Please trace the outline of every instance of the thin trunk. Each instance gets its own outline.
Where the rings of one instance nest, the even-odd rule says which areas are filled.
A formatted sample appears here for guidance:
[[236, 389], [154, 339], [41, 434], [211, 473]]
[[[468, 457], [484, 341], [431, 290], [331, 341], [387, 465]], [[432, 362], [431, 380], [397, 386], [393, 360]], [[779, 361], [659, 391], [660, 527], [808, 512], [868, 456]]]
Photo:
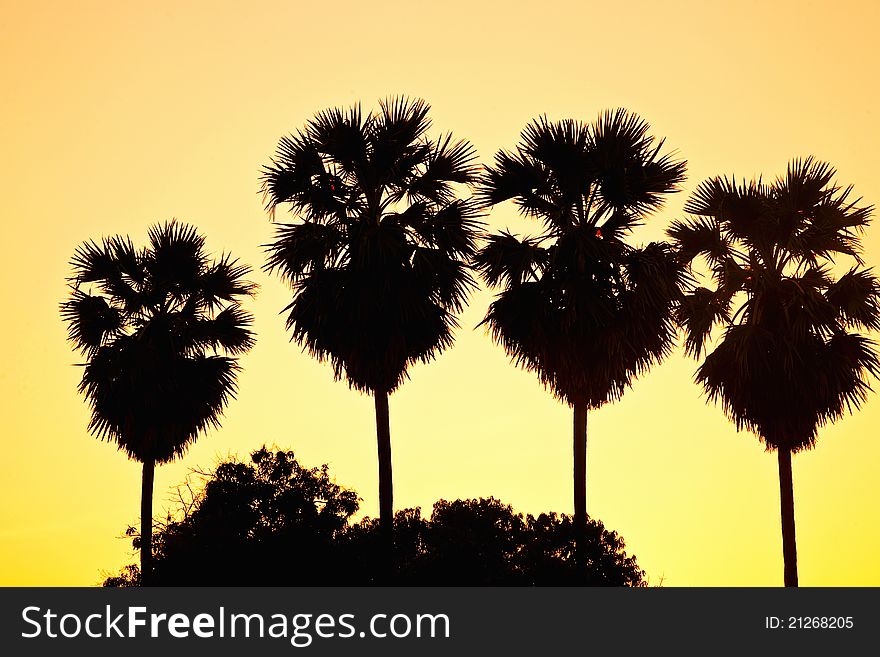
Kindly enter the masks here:
[[573, 446], [574, 462], [573, 473], [574, 495], [574, 521], [578, 534], [582, 533], [586, 527], [587, 521], [586, 498], [586, 463], [587, 441], [587, 418], [588, 410], [586, 404], [574, 404], [573, 434]]
[[152, 501], [155, 463], [153, 460], [145, 460], [143, 466], [141, 500], [141, 529], [140, 554], [141, 586], [148, 586], [152, 584]]
[[798, 587], [796, 542], [791, 454], [789, 449], [779, 448], [778, 453], [780, 488], [781, 517], [783, 544], [784, 570], [784, 586], [789, 587]]
[[389, 541], [392, 534], [393, 522], [393, 492], [392, 469], [388, 393], [376, 391], [375, 397], [376, 422], [378, 451], [379, 487], [380, 517], [380, 531]]

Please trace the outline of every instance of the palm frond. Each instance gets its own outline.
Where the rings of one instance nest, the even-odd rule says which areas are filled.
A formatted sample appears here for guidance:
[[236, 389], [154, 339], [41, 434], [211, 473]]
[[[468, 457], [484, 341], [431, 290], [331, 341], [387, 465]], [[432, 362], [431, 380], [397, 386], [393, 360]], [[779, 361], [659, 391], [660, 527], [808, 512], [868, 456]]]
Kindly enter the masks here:
[[800, 214], [807, 214], [837, 190], [828, 188], [836, 172], [828, 163], [817, 161], [811, 156], [804, 158], [796, 158], [789, 163], [786, 175], [777, 179], [773, 187], [775, 200], [786, 210]]
[[509, 287], [518, 285], [528, 280], [535, 280], [548, 262], [549, 256], [547, 249], [540, 247], [540, 239], [528, 238], [519, 239], [507, 231], [502, 233], [488, 236], [485, 245], [476, 252], [472, 260], [473, 265], [481, 274], [485, 282], [491, 287], [502, 285]]
[[521, 145], [517, 148], [520, 154], [537, 163], [547, 170], [552, 178], [554, 186], [561, 197], [571, 203], [588, 192], [595, 174], [588, 152], [590, 134], [588, 126], [570, 119], [557, 122], [550, 122], [545, 115], [528, 124], [521, 134]]
[[70, 298], [61, 304], [61, 317], [68, 325], [68, 339], [74, 344], [75, 348], [84, 353], [93, 352], [102, 346], [106, 340], [111, 339], [123, 329], [123, 317], [119, 310], [110, 305], [104, 297], [89, 295], [78, 289], [73, 289]]
[[418, 247], [413, 251], [412, 264], [413, 271], [418, 281], [424, 288], [427, 296], [435, 298], [438, 305], [448, 309], [451, 313], [459, 313], [464, 308], [468, 295], [477, 287], [475, 282], [468, 271], [466, 264], [442, 250], [423, 247]]
[[255, 337], [252, 330], [253, 316], [242, 308], [238, 303], [228, 305], [212, 318], [200, 318], [191, 324], [189, 331], [192, 342], [202, 348], [206, 347], [216, 350], [222, 350], [234, 356], [243, 354], [249, 351], [255, 344]]
[[730, 299], [714, 290], [698, 287], [683, 297], [676, 310], [677, 323], [685, 329], [685, 353], [696, 358], [700, 355], [713, 328], [717, 325], [730, 319]]
[[828, 286], [825, 292], [825, 298], [839, 313], [847, 326], [877, 330], [880, 329], [880, 285], [870, 270], [860, 269], [854, 267]]
[[450, 133], [431, 146], [422, 169], [402, 185], [402, 189], [410, 198], [412, 202], [427, 200], [439, 204], [451, 202], [455, 197], [450, 183], [471, 183], [475, 181], [477, 173], [476, 160], [476, 153], [470, 143], [461, 140], [452, 142]]
[[403, 212], [396, 215], [399, 223], [410, 228], [425, 245], [440, 248], [446, 253], [464, 258], [468, 257], [474, 252], [477, 237], [482, 229], [482, 211], [475, 201], [455, 199], [447, 205], [441, 207], [435, 211], [424, 203], [414, 203]]
[[205, 238], [198, 233], [195, 227], [172, 220], [164, 223], [151, 226], [148, 232], [150, 250], [145, 264], [154, 292], [175, 294], [189, 292], [198, 285], [199, 276], [207, 264], [207, 258], [204, 252]]
[[607, 214], [607, 218], [596, 227], [600, 235], [606, 238], [613, 238], [620, 239], [624, 237], [635, 228], [644, 223], [639, 213], [628, 209], [616, 209]]
[[735, 183], [726, 177], [715, 177], [702, 181], [685, 203], [684, 211], [689, 214], [706, 217], [720, 218], [723, 205], [727, 198], [738, 193]]
[[229, 253], [222, 253], [220, 258], [207, 266], [200, 277], [199, 288], [201, 296], [210, 309], [217, 307], [223, 302], [231, 302], [242, 296], [252, 296], [256, 293], [257, 285], [245, 279], [251, 272], [251, 268], [247, 265], [241, 263]]
[[276, 227], [276, 238], [272, 243], [263, 245], [267, 252], [267, 259], [264, 269], [270, 273], [278, 271], [283, 278], [294, 282], [304, 275], [313, 270], [322, 268], [332, 264], [341, 252], [345, 243], [345, 234], [333, 224], [304, 221], [297, 224], [284, 224]]
[[311, 189], [313, 179], [326, 173], [322, 156], [315, 144], [300, 133], [283, 137], [279, 142], [273, 163], [263, 168], [261, 174], [261, 186], [267, 209], [271, 211], [278, 205], [287, 202], [297, 204]]
[[636, 315], [656, 311], [668, 314], [673, 304], [682, 297], [682, 290], [688, 278], [684, 268], [670, 245], [664, 242], [651, 242], [645, 247], [628, 249], [622, 259], [622, 271], [626, 277], [625, 290], [631, 295], [626, 299], [634, 308]]
[[840, 231], [835, 227], [820, 221], [813, 221], [791, 239], [788, 243], [788, 251], [796, 258], [812, 266], [816, 266], [822, 261], [827, 261], [833, 258], [835, 254], [843, 254], [853, 257], [857, 262], [861, 263], [858, 240], [844, 232]]
[[86, 283], [103, 281], [116, 275], [116, 264], [110, 246], [109, 240], [104, 240], [101, 245], [91, 239], [78, 246], [71, 261], [73, 272], [72, 280]]
[[705, 256], [712, 265], [731, 260], [730, 242], [724, 236], [720, 226], [712, 217], [699, 216], [695, 219], [686, 221], [674, 220], [666, 232], [667, 236], [676, 243], [682, 262], [689, 262], [699, 255]]
[[145, 276], [143, 255], [135, 250], [130, 240], [119, 236], [105, 238], [100, 245], [93, 241], [86, 242], [78, 246], [71, 261], [74, 273], [70, 280], [76, 286], [82, 283], [96, 283], [101, 291], [122, 303], [128, 311], [135, 312], [142, 302], [142, 293]]
[[470, 257], [475, 251], [477, 239], [482, 233], [484, 225], [482, 219], [484, 215], [481, 206], [472, 198], [464, 201], [456, 199], [447, 205], [439, 209], [434, 215], [431, 222], [434, 243], [445, 252], [466, 259]]
[[370, 169], [378, 180], [393, 180], [401, 178], [400, 159], [406, 158], [410, 168], [419, 163], [426, 150], [419, 150], [419, 157], [406, 157], [413, 155], [415, 145], [431, 127], [431, 122], [428, 116], [430, 105], [422, 99], [413, 99], [400, 96], [380, 101], [380, 110], [373, 118], [367, 132], [367, 138], [370, 149]]
[[839, 333], [831, 338], [827, 343], [819, 363], [823, 375], [819, 383], [818, 390], [824, 403], [819, 409], [825, 420], [837, 419], [842, 416], [844, 411], [852, 412], [860, 407], [872, 390], [867, 380], [868, 375], [876, 378], [880, 377], [880, 356], [877, 351], [877, 345], [873, 340], [857, 334]]
[[[348, 180], [354, 175], [346, 169], [357, 165], [345, 158], [355, 157], [350, 153], [338, 153], [322, 152], [322, 148], [334, 151], [334, 140], [339, 138], [331, 126], [321, 124], [320, 128], [310, 125], [305, 133], [298, 133], [281, 139], [275, 157], [270, 165], [263, 167], [260, 178], [266, 208], [273, 217], [277, 206], [288, 203], [292, 211], [305, 213], [309, 218], [320, 220], [343, 214], [350, 203], [356, 203], [358, 194]], [[358, 130], [347, 124], [340, 114], [343, 126], [340, 130], [343, 134], [350, 132], [345, 126], [357, 132]], [[323, 121], [331, 121], [330, 117], [324, 116]], [[331, 133], [322, 135], [321, 130]]]
[[686, 162], [677, 159], [671, 154], [659, 155], [664, 143], [662, 139], [655, 144], [655, 138], [648, 134], [650, 127], [646, 121], [622, 108], [604, 112], [593, 125], [589, 153], [601, 194], [601, 203], [611, 209], [628, 209], [646, 213], [657, 209], [664, 203], [664, 196], [679, 190], [679, 184], [685, 180]]
[[[337, 108], [329, 109], [321, 112], [307, 124], [305, 133], [292, 141], [293, 148], [289, 153], [294, 157], [283, 157], [282, 161], [291, 163], [290, 169], [295, 170], [298, 164], [303, 164], [303, 173], [310, 177], [323, 172], [315, 160], [313, 153], [317, 153], [331, 161], [347, 174], [354, 174], [367, 166], [369, 151], [367, 136], [372, 118], [364, 120], [360, 106], [356, 104], [346, 112]], [[283, 151], [279, 147], [279, 155], [285, 156], [288, 150], [285, 146]]]
[[[495, 167], [486, 167], [479, 183], [478, 198], [484, 205], [494, 205], [517, 197], [543, 199], [550, 191], [550, 171], [540, 163], [525, 158], [521, 155], [500, 151], [495, 155]], [[556, 209], [548, 202], [546, 206], [551, 212]]]

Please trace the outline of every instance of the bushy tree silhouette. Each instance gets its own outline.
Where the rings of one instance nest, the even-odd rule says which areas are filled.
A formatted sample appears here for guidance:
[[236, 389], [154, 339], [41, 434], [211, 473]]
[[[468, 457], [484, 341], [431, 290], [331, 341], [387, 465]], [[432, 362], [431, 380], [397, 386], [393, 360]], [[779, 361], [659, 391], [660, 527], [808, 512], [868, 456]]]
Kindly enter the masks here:
[[[694, 285], [680, 305], [679, 319], [686, 332], [686, 350], [697, 359], [707, 347], [714, 327], [724, 328], [719, 340], [695, 373], [710, 400], [718, 400], [737, 427], [755, 432], [768, 451], [778, 451], [785, 586], [798, 585], [791, 455], [814, 446], [819, 428], [860, 406], [870, 389], [867, 378], [880, 372], [875, 342], [855, 330], [880, 328], [880, 289], [874, 276], [862, 266], [858, 233], [867, 225], [872, 209], [851, 198], [851, 189], [834, 184], [835, 170], [827, 164], [810, 158], [791, 161], [786, 174], [769, 184], [759, 180], [746, 181], [717, 177], [701, 183], [684, 208], [694, 218], [674, 223], [669, 232], [684, 262], [689, 263], [695, 276], [707, 275], [709, 287]], [[844, 274], [833, 263], [840, 255], [856, 261]]]
[[586, 528], [586, 448], [588, 411], [620, 397], [634, 378], [670, 352], [676, 334], [672, 313], [683, 283], [682, 271], [665, 242], [635, 248], [625, 241], [630, 232], [663, 204], [665, 195], [676, 191], [685, 174], [685, 164], [660, 153], [663, 142], [656, 143], [646, 122], [623, 109], [604, 113], [592, 125], [570, 120], [550, 123], [545, 117], [528, 124], [515, 151], [499, 151], [480, 182], [481, 199], [490, 206], [512, 199], [523, 215], [540, 220], [541, 232], [535, 237], [519, 238], [505, 231], [491, 236], [473, 259], [488, 285], [502, 288], [483, 321], [518, 366], [535, 372], [554, 395], [573, 407], [574, 505], [576, 524]]
[[[371, 585], [390, 581], [380, 556], [387, 549], [378, 520], [367, 518], [353, 525], [349, 522], [359, 505], [356, 493], [332, 481], [327, 468], [304, 468], [290, 452], [263, 448], [253, 453], [249, 464], [229, 459], [205, 475], [206, 483], [178, 513], [158, 530], [156, 538], [156, 582], [165, 585]], [[601, 523], [590, 521], [580, 539], [586, 558], [577, 563], [574, 558], [575, 532], [571, 517], [554, 515], [523, 516], [495, 498], [436, 502], [430, 519], [423, 518], [419, 509], [398, 510], [395, 518], [394, 569], [390, 582], [400, 585], [588, 585], [635, 586], [643, 584], [644, 575], [618, 535], [605, 529]], [[116, 576], [105, 579], [105, 586], [137, 585], [137, 568], [129, 566]]]
[[473, 585], [616, 586], [633, 586], [642, 584], [644, 574], [638, 567], [634, 558], [626, 555], [624, 542], [616, 533], [607, 531], [601, 523], [590, 518], [577, 533], [572, 517], [553, 513], [534, 516], [515, 512], [512, 507], [494, 498], [474, 499], [436, 502], [429, 522], [424, 524], [423, 548], [420, 561], [404, 575], [423, 585]]
[[409, 365], [429, 361], [452, 344], [457, 315], [474, 284], [467, 268], [479, 226], [477, 205], [460, 197], [456, 185], [474, 182], [477, 172], [473, 147], [448, 135], [435, 140], [427, 137], [429, 105], [421, 100], [396, 98], [381, 103], [379, 111], [364, 115], [359, 108], [325, 110], [308, 122], [304, 129], [281, 140], [272, 163], [263, 170], [262, 187], [270, 213], [287, 204], [297, 221], [279, 226], [274, 242], [268, 245], [268, 270], [277, 272], [293, 286], [293, 298], [288, 308], [287, 324], [295, 341], [320, 361], [329, 360], [338, 379], [344, 377], [351, 387], [374, 395], [378, 444], [380, 519], [387, 539], [390, 543], [393, 514], [392, 468], [388, 396], [406, 379]]
[[237, 356], [249, 350], [254, 342], [250, 317], [238, 300], [253, 293], [256, 287], [244, 278], [250, 270], [227, 254], [213, 261], [205, 254], [205, 239], [192, 227], [174, 221], [149, 228], [149, 246], [138, 250], [128, 238], [117, 236], [81, 244], [72, 259], [71, 296], [61, 304], [61, 313], [69, 328], [69, 339], [87, 359], [79, 389], [88, 399], [92, 413], [88, 429], [96, 436], [114, 441], [127, 455], [143, 464], [141, 508], [140, 569], [145, 583], [151, 582], [152, 490], [155, 465], [179, 458], [204, 430], [218, 426], [223, 409], [236, 390]]
[[305, 469], [291, 452], [264, 447], [253, 452], [247, 464], [233, 459], [222, 462], [211, 473], [202, 473], [205, 487], [195, 491], [191, 499], [182, 499], [178, 517], [171, 517], [157, 532], [155, 575], [157, 582], [166, 585], [210, 586], [217, 585], [311, 585], [337, 581], [334, 571], [334, 538], [359, 507], [356, 493], [338, 485], [330, 478], [327, 467]]

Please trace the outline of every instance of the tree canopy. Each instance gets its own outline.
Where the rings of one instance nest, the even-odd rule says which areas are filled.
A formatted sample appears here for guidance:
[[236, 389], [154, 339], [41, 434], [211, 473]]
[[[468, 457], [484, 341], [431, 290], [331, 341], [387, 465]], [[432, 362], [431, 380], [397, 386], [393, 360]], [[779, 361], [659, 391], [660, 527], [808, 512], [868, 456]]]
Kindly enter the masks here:
[[[326, 465], [314, 469], [301, 466], [292, 452], [264, 447], [252, 453], [247, 463], [230, 458], [203, 475], [204, 481], [156, 533], [155, 580], [159, 585], [368, 585], [384, 580], [376, 554], [385, 548], [376, 518], [352, 522], [359, 501], [355, 492], [334, 482]], [[430, 518], [423, 518], [419, 509], [398, 510], [394, 524], [395, 584], [411, 585], [641, 585], [645, 578], [634, 557], [626, 555], [623, 539], [597, 521], [589, 521], [585, 564], [578, 566], [573, 557], [575, 534], [571, 517], [557, 514], [523, 515], [495, 498], [436, 502]], [[136, 584], [138, 571], [132, 566], [105, 581], [109, 587]]]
[[84, 243], [74, 253], [70, 296], [60, 307], [68, 328], [69, 339], [87, 359], [80, 387], [92, 407], [90, 430], [98, 436], [115, 441], [129, 456], [141, 461], [166, 462], [180, 456], [205, 429], [218, 426], [224, 406], [236, 392], [237, 356], [248, 351], [254, 343], [252, 317], [239, 302], [254, 293], [257, 287], [245, 278], [251, 270], [226, 253], [213, 260], [205, 253], [205, 238], [192, 226], [172, 221], [149, 228], [147, 247], [136, 248], [128, 237], [117, 236]]
[[475, 284], [467, 268], [479, 231], [479, 208], [462, 187], [476, 181], [477, 167], [473, 146], [448, 134], [430, 138], [429, 104], [421, 100], [393, 98], [381, 103], [378, 111], [364, 114], [360, 107], [322, 111], [297, 132], [280, 140], [273, 162], [263, 169], [262, 186], [268, 210], [274, 215], [278, 206], [287, 206], [295, 221], [278, 225], [274, 241], [268, 245], [268, 271], [277, 271], [294, 288], [286, 322], [295, 342], [319, 360], [330, 360], [336, 376], [358, 390], [390, 393], [404, 381], [409, 365], [429, 361], [452, 344], [457, 318]]
[[[786, 173], [769, 184], [760, 179], [742, 182], [718, 176], [702, 182], [684, 207], [692, 218], [674, 223], [668, 232], [697, 280], [679, 306], [678, 319], [685, 330], [687, 352], [696, 357], [709, 350], [695, 375], [712, 401], [717, 399], [736, 426], [754, 431], [769, 449], [783, 448], [796, 452], [814, 445], [819, 428], [862, 404], [870, 390], [868, 377], [880, 375], [880, 362], [873, 339], [858, 332], [880, 329], [880, 286], [871, 271], [862, 264], [859, 234], [868, 223], [873, 208], [852, 197], [852, 189], [834, 184], [835, 170], [826, 163], [807, 158], [792, 161]], [[721, 329], [718, 341], [709, 349], [713, 329]], [[842, 259], [851, 263], [842, 268]]]
[[499, 151], [480, 181], [480, 198], [490, 206], [512, 199], [522, 215], [539, 221], [541, 230], [534, 236], [518, 237], [508, 231], [491, 235], [473, 260], [488, 285], [502, 288], [484, 319], [491, 332], [517, 364], [531, 371], [558, 397], [569, 403], [596, 407], [620, 397], [633, 379], [671, 351], [676, 333], [671, 310], [679, 296], [684, 277], [670, 247], [661, 241], [635, 248], [625, 238], [663, 204], [665, 196], [678, 190], [686, 165], [670, 154], [661, 154], [663, 143], [650, 135], [648, 123], [623, 109], [604, 113], [591, 125], [572, 120], [552, 122], [543, 117], [527, 125], [514, 152]]

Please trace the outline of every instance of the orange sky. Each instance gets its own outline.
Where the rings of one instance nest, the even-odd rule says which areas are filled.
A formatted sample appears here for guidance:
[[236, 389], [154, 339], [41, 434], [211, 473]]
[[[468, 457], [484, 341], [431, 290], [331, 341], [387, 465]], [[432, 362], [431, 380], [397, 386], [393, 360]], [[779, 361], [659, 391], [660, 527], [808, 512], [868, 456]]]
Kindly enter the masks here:
[[[88, 410], [75, 390], [80, 374], [58, 313], [70, 256], [80, 240], [118, 232], [142, 241], [150, 224], [175, 217], [197, 225], [215, 250], [227, 249], [256, 266], [272, 231], [258, 195], [258, 173], [280, 138], [325, 107], [362, 101], [367, 108], [391, 93], [425, 97], [432, 105], [435, 127], [472, 140], [486, 163], [499, 147], [512, 148], [525, 122], [540, 114], [591, 120], [600, 110], [622, 105], [642, 115], [689, 163], [689, 181], [639, 238], [656, 238], [700, 179], [719, 173], [778, 175], [791, 157], [810, 154], [829, 161], [868, 203], [880, 204], [880, 133], [876, 127], [879, 10], [876, 2], [697, 2], [565, 3], [457, 2], [218, 3], [4, 2], [0, 20], [0, 124], [3, 236], [0, 242], [0, 324], [3, 457], [0, 472], [0, 585], [90, 585], [132, 559], [129, 541], [118, 537], [138, 516], [139, 466], [86, 432]], [[690, 381], [696, 365], [678, 354], [634, 385], [621, 402], [591, 414], [588, 461], [588, 511], [622, 534], [653, 582], [671, 585], [779, 585], [783, 579], [776, 462], [750, 434], [738, 434]], [[412, 379], [391, 400], [396, 506], [430, 506], [435, 499], [494, 495], [525, 511], [571, 511], [571, 413], [541, 388], [534, 376], [515, 369], [477, 325], [492, 297], [484, 290], [473, 297], [454, 348], [433, 364], [412, 369]], [[162, 510], [189, 469], [270, 442], [293, 449], [305, 464], [328, 462], [340, 482], [358, 489], [368, 514], [378, 512], [372, 400], [333, 382], [331, 371], [290, 346], [279, 314], [289, 294], [282, 284], [258, 271], [257, 346], [244, 360], [239, 399], [230, 406], [222, 430], [209, 433], [180, 461], [156, 470], [156, 508]], [[880, 403], [874, 395], [859, 414], [822, 431], [817, 449], [793, 458], [801, 585], [880, 585], [878, 504]], [[533, 230], [511, 207], [500, 206], [489, 217], [490, 227]], [[865, 234], [867, 262], [880, 263], [880, 228]]]

